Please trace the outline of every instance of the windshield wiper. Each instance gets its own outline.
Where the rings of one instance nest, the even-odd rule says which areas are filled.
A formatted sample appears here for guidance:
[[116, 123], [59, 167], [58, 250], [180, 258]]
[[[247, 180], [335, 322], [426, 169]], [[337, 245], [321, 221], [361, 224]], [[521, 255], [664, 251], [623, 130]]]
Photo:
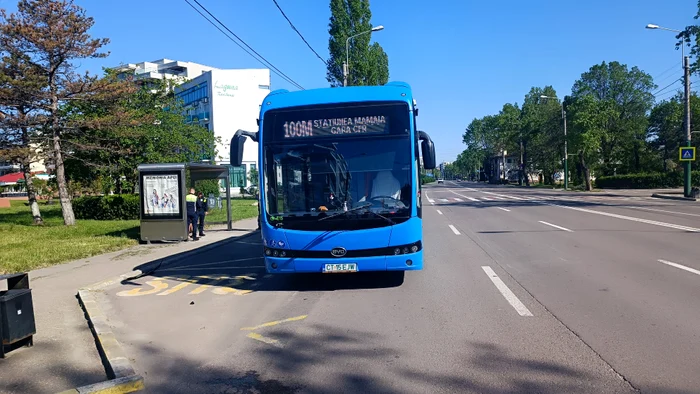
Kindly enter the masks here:
[[320, 221], [324, 220], [343, 215], [347, 214], [347, 213], [363, 209], [373, 205], [372, 203], [368, 203], [354, 208], [349, 209], [346, 211], [344, 211], [320, 218], [320, 219], [317, 220]]
[[393, 225], [394, 224], [396, 224], [393, 220], [378, 213], [370, 210], [369, 212], [383, 219], [384, 219]]

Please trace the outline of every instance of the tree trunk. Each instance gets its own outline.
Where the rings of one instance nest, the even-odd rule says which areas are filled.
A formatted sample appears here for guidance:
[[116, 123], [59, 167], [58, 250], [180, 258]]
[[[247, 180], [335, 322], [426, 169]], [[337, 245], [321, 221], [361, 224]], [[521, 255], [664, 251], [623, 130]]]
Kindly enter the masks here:
[[588, 191], [592, 191], [592, 185], [590, 175], [590, 169], [586, 166], [584, 157], [584, 153], [585, 152], [581, 151], [579, 153], [579, 157], [580, 163], [582, 170], [585, 183], [585, 190]]
[[35, 225], [43, 225], [43, 220], [41, 216], [39, 205], [36, 198], [36, 191], [34, 187], [29, 163], [23, 163], [22, 167], [28, 198], [28, 202], [32, 212], [33, 220]]
[[75, 218], [70, 197], [67, 186], [64, 163], [62, 157], [60, 139], [58, 128], [57, 107], [57, 99], [53, 106], [55, 107], [52, 114], [53, 142], [54, 156], [56, 172], [56, 180], [58, 185], [59, 197], [61, 205], [64, 222], [65, 226], [71, 226], [75, 225]]

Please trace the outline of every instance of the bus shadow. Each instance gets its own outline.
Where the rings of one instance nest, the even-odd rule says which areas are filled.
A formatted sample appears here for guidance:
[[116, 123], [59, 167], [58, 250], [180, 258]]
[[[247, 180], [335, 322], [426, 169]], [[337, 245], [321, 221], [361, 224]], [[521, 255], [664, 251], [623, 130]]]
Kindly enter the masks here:
[[328, 291], [388, 288], [402, 286], [405, 276], [404, 271], [385, 271], [329, 274], [317, 273], [282, 274], [267, 274], [262, 257], [262, 243], [252, 242], [255, 238], [250, 237], [227, 243], [199, 253], [193, 257], [159, 265], [140, 278], [123, 281], [122, 285], [139, 287], [148, 280], [161, 279], [170, 282], [185, 282], [195, 285], [208, 285], [218, 293], [229, 293], [248, 294], [252, 292], [295, 291]]

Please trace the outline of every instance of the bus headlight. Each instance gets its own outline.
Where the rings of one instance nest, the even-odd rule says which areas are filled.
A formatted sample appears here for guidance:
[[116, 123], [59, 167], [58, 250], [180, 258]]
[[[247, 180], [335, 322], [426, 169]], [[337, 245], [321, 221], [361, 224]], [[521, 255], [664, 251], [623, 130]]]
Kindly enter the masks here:
[[401, 254], [401, 249], [399, 248], [395, 248], [394, 250], [394, 254], [397, 255]]
[[412, 247], [411, 245], [411, 251], [412, 253], [416, 253], [418, 251], [418, 247], [417, 245], [413, 245]]
[[271, 250], [269, 249], [265, 249], [265, 254], [268, 256], [272, 255], [271, 254]]

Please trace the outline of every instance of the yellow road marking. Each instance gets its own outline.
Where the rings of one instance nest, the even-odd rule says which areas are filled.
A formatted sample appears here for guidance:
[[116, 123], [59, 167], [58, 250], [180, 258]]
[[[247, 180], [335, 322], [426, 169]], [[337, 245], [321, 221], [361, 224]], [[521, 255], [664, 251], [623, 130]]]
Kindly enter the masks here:
[[144, 291], [143, 288], [136, 288], [129, 290], [122, 291], [117, 293], [117, 296], [123, 296], [127, 297], [147, 295], [157, 293], [168, 288], [168, 284], [164, 282], [160, 278], [155, 280], [150, 281], [146, 281], [146, 284], [154, 288], [153, 289]]
[[253, 327], [244, 327], [240, 329], [250, 331], [258, 329], [277, 325], [282, 323], [302, 320], [306, 318], [308, 315], [302, 315], [300, 316], [294, 317], [281, 320], [264, 323], [260, 325]]
[[252, 332], [247, 335], [248, 339], [249, 338], [257, 340], [265, 343], [268, 344], [279, 347], [282, 347], [282, 344], [277, 340], [271, 338], [265, 337], [259, 334]]

